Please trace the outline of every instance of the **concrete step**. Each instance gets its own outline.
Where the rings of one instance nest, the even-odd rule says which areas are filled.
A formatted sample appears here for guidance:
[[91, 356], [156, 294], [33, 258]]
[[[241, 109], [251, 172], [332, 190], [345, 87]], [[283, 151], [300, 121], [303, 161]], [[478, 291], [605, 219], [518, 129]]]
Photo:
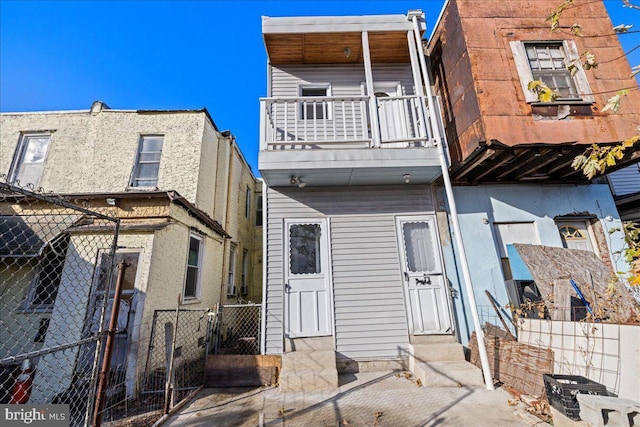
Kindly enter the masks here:
[[334, 336], [326, 336], [322, 337], [294, 338], [285, 338], [285, 352], [310, 351], [335, 350], [334, 340]]
[[324, 350], [320, 351], [295, 351], [282, 354], [282, 370], [288, 372], [302, 371], [307, 369], [316, 370], [322, 370], [330, 368], [336, 370], [336, 360], [335, 351], [331, 350]]
[[410, 343], [414, 345], [425, 344], [450, 343], [456, 343], [458, 342], [455, 335], [447, 334], [442, 335], [410, 335]]
[[411, 353], [417, 362], [455, 361], [464, 361], [465, 359], [463, 346], [458, 343], [438, 343], [436, 344], [426, 344], [412, 345]]
[[338, 388], [338, 375], [336, 367], [336, 355], [334, 350], [317, 350], [313, 351], [295, 351], [282, 354], [282, 370], [280, 374], [280, 388], [284, 391], [311, 391], [333, 389]]
[[305, 369], [307, 370], [298, 370], [294, 372], [283, 370], [280, 376], [280, 389], [283, 391], [314, 391], [336, 389], [338, 386], [338, 376], [337, 371], [334, 366], [334, 369], [328, 368], [321, 370]]
[[483, 376], [481, 370], [475, 366], [465, 361], [459, 361], [447, 362], [437, 361], [439, 362], [420, 363], [416, 363], [413, 372], [414, 376], [421, 381], [423, 386], [428, 387], [462, 387], [467, 386], [476, 387], [480, 387], [484, 385]]

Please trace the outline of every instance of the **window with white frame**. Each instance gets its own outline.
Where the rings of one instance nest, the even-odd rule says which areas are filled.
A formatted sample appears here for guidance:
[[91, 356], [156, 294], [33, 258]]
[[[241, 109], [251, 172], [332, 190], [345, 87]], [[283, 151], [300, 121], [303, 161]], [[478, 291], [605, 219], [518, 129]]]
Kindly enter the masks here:
[[200, 288], [202, 261], [202, 256], [203, 238], [196, 234], [192, 233], [190, 234], [189, 243], [184, 290], [184, 299], [195, 299], [199, 298]]
[[247, 250], [244, 250], [243, 253], [242, 265], [241, 286], [241, 295], [248, 295], [248, 281], [249, 259], [249, 254]]
[[251, 191], [248, 187], [246, 190], [245, 209], [245, 217], [248, 218], [250, 217], [251, 211]]
[[307, 100], [302, 99], [301, 106], [299, 113], [299, 118], [302, 120], [318, 120], [331, 119], [331, 106], [327, 99], [319, 99], [322, 98], [331, 96], [331, 88], [329, 84], [315, 84], [311, 85], [303, 85], [299, 86], [299, 96], [304, 98], [307, 97], [312, 99]]
[[60, 284], [70, 238], [68, 234], [63, 234], [48, 244], [43, 250], [42, 255], [38, 261], [38, 270], [32, 282], [27, 298], [26, 303], [23, 307], [25, 310], [46, 311], [51, 311], [55, 302]]
[[551, 89], [559, 93], [560, 97], [555, 101], [560, 102], [590, 102], [594, 101], [575, 43], [571, 39], [562, 41], [514, 41], [510, 42], [521, 84], [527, 102], [538, 102], [537, 95], [528, 89], [529, 83], [536, 80], [541, 80]]
[[231, 296], [235, 295], [236, 291], [235, 286], [235, 280], [236, 258], [236, 247], [231, 245], [229, 256], [228, 274], [227, 283], [227, 296]]
[[43, 172], [45, 159], [50, 143], [50, 134], [23, 134], [19, 142], [14, 157], [13, 163], [9, 174], [11, 181], [19, 181], [22, 186], [30, 184], [36, 187], [39, 183]]
[[130, 187], [156, 187], [158, 182], [159, 169], [164, 139], [163, 135], [141, 135], [139, 142], [137, 155], [130, 183]]

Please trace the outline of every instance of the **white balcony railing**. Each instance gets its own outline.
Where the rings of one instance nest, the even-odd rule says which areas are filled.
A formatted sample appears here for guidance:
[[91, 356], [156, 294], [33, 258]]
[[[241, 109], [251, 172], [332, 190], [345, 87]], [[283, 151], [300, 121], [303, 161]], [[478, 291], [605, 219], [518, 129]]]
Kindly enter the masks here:
[[369, 96], [334, 97], [261, 98], [261, 150], [327, 148], [413, 147], [431, 146], [433, 137], [424, 100], [417, 96], [404, 96], [374, 97], [377, 113], [374, 117], [377, 121], [379, 141], [372, 132], [372, 122], [369, 110], [370, 100]]

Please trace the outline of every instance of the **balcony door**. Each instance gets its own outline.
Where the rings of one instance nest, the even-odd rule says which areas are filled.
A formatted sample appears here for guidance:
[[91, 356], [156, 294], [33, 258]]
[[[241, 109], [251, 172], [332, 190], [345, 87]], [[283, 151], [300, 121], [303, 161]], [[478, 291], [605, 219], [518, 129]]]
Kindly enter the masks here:
[[400, 140], [406, 138], [406, 127], [403, 101], [395, 98], [401, 95], [401, 86], [399, 82], [378, 82], [374, 84], [374, 94], [378, 108], [378, 115], [380, 124], [381, 140], [385, 147], [401, 147], [406, 146], [406, 142], [388, 142]]

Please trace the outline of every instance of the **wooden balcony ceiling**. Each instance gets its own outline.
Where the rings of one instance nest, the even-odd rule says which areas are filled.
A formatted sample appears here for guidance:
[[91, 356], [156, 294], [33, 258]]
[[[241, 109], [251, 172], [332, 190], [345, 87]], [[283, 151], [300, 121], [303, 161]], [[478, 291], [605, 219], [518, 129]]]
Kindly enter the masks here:
[[[558, 183], [585, 183], [589, 181], [580, 170], [575, 170], [570, 166], [574, 158], [584, 152], [588, 145], [580, 144], [532, 144], [516, 146], [507, 146], [497, 141], [482, 145], [460, 165], [453, 167], [451, 171], [451, 180], [458, 185], [475, 185], [485, 183], [531, 182]], [[640, 159], [640, 153], [628, 150], [626, 156], [614, 167], [607, 170], [612, 172]]]
[[[270, 61], [273, 65], [292, 64], [363, 64], [362, 40], [360, 32], [351, 32], [349, 33], [317, 33], [295, 34], [265, 34], [264, 39]], [[372, 63], [409, 63], [410, 59], [406, 32], [386, 32], [369, 32], [370, 55]], [[345, 53], [345, 48], [349, 48], [349, 57]]]

